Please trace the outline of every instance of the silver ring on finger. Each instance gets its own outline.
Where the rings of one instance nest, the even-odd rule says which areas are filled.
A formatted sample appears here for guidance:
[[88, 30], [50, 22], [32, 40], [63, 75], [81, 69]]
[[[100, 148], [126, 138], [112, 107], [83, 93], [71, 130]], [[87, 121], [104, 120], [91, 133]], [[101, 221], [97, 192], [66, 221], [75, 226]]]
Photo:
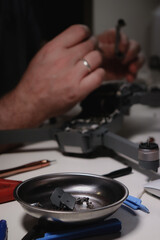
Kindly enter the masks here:
[[82, 59], [83, 65], [87, 67], [90, 73], [92, 71], [91, 68], [91, 67], [87, 60], [86, 59]]

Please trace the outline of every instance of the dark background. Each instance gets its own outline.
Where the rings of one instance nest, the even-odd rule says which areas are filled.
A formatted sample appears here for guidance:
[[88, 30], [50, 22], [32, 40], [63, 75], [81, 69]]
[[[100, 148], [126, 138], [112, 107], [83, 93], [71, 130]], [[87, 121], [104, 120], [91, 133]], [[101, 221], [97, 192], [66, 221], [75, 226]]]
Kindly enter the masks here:
[[19, 81], [27, 67], [29, 62], [45, 41], [47, 41], [51, 39], [68, 27], [73, 24], [86, 24], [90, 27], [92, 27], [92, 0], [57, 0], [59, 1], [51, 0], [0, 0], [0, 85], [0, 97], [15, 87]]

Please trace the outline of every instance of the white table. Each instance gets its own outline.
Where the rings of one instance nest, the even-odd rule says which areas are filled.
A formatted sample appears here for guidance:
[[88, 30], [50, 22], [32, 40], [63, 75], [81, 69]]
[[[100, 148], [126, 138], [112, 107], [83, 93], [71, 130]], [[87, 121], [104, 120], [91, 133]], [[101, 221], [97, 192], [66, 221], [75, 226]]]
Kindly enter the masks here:
[[[100, 156], [92, 159], [88, 159], [65, 156], [60, 152], [58, 151], [56, 142], [52, 141], [47, 141], [45, 142], [37, 143], [26, 146], [19, 152], [3, 154], [0, 155], [0, 168], [3, 169], [13, 167], [38, 160], [43, 159], [57, 159], [52, 165], [41, 169], [13, 176], [7, 179], [20, 180], [22, 181], [37, 176], [51, 173], [66, 172], [80, 172], [97, 174], [101, 175], [124, 167], [123, 163], [111, 158], [107, 156]], [[143, 239], [148, 240], [152, 239], [156, 240], [160, 240], [160, 229], [159, 225], [160, 221], [160, 199], [143, 192], [143, 187], [147, 180], [147, 176], [133, 169], [133, 173], [129, 175], [118, 178], [117, 180], [123, 183], [128, 187], [130, 194], [139, 197], [141, 194], [142, 203], [148, 207], [151, 212], [148, 214], [139, 210], [135, 211], [121, 207], [111, 216], [119, 219], [122, 223], [122, 227], [121, 236], [116, 239], [131, 240], [139, 240]], [[137, 105], [131, 108], [130, 115], [124, 118], [124, 125], [121, 134], [134, 142], [140, 142], [146, 140], [148, 136], [153, 136], [158, 144], [160, 144], [160, 108], [150, 108], [145, 106]], [[37, 221], [37, 219], [26, 214], [18, 202], [13, 201], [11, 202], [0, 205], [0, 219], [4, 219], [7, 220], [9, 236], [8, 240], [20, 240]], [[102, 236], [104, 237], [87, 238], [90, 239], [111, 239], [108, 237]]]

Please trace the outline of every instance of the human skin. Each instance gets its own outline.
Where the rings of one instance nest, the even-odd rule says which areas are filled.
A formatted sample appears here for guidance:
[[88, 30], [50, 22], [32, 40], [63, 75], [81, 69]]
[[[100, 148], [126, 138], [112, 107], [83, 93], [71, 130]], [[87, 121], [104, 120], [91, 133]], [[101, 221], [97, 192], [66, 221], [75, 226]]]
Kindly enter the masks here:
[[138, 70], [143, 66], [145, 59], [143, 53], [141, 52], [141, 48], [139, 43], [132, 39], [128, 39], [128, 37], [122, 32], [121, 31], [119, 47], [120, 52], [124, 55], [123, 59], [120, 59], [115, 56], [115, 49], [116, 33], [115, 29], [111, 29], [106, 31], [97, 36], [97, 38], [99, 42], [99, 48], [101, 51], [103, 55], [103, 66], [106, 71], [106, 79], [111, 80], [126, 79], [127, 81], [132, 82], [135, 80]]
[[[45, 44], [35, 56], [30, 63], [17, 87], [0, 99], [0, 129], [11, 129], [35, 127], [40, 125], [44, 121], [52, 117], [60, 116], [69, 110], [79, 102], [83, 100], [86, 96], [101, 85], [104, 80], [118, 79], [125, 78], [129, 81], [133, 81], [139, 68], [142, 66], [144, 59], [140, 54], [140, 48], [139, 44], [132, 40], [130, 40], [123, 34], [121, 34], [120, 50], [124, 53], [124, 59], [120, 60], [116, 58], [114, 53], [115, 43], [115, 30], [112, 29], [103, 33], [96, 37], [91, 36], [91, 33], [88, 27], [83, 25], [73, 25], [52, 40]], [[84, 65], [82, 59], [86, 59], [90, 65], [91, 71]]]
[[[91, 92], [99, 86], [100, 86], [105, 76], [105, 70], [101, 67], [103, 59], [102, 54], [97, 49], [97, 42], [96, 38], [91, 36], [88, 27], [81, 25], [73, 25], [67, 29], [55, 38], [43, 46], [30, 63], [20, 82], [16, 88], [3, 97], [0, 102], [0, 128], [3, 129], [24, 128], [37, 126], [50, 117], [56, 117], [66, 112], [83, 99]], [[91, 73], [89, 70], [83, 63], [82, 59], [86, 58], [92, 69]]]

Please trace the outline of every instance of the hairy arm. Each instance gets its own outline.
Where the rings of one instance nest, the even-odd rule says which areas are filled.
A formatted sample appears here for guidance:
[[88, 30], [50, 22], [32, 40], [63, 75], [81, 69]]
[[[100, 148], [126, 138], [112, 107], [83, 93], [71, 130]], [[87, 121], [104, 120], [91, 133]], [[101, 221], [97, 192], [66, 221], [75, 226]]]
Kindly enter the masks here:
[[[101, 67], [103, 59], [102, 54], [97, 49], [97, 42], [96, 38], [92, 37], [88, 28], [82, 25], [73, 25], [67, 29], [55, 38], [43, 46], [41, 50], [37, 53], [30, 63], [27, 69], [17, 87], [0, 99], [0, 129], [10, 129], [27, 128], [39, 126], [44, 120], [61, 115], [69, 110], [95, 89], [100, 86], [105, 77], [105, 70]], [[86, 59], [89, 63], [91, 67], [92, 72], [84, 65], [82, 59]]]

